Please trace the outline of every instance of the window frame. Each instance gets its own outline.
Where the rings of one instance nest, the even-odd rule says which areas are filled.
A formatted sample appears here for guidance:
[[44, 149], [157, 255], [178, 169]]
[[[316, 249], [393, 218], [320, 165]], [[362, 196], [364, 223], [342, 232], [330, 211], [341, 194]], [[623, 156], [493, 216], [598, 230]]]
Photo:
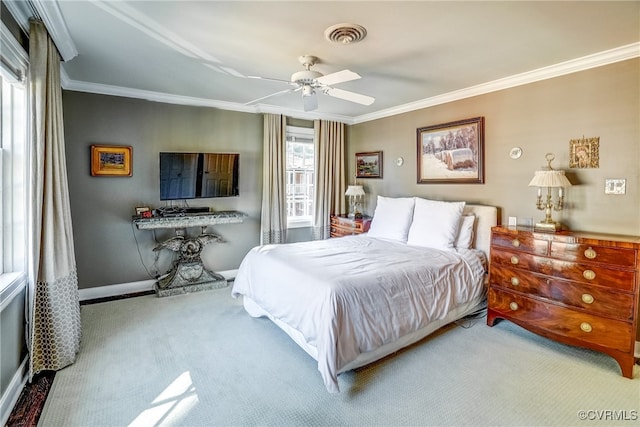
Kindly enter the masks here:
[[[315, 132], [313, 128], [300, 127], [296, 126], [286, 126], [286, 134], [285, 138], [286, 144], [285, 150], [286, 154], [286, 164], [285, 169], [287, 190], [286, 195], [287, 221], [287, 228], [300, 228], [313, 226], [314, 222], [314, 213], [316, 177], [315, 169], [316, 165], [315, 156], [316, 156], [315, 137]], [[311, 176], [311, 183], [307, 183], [301, 184], [312, 188], [306, 192], [311, 194], [304, 199], [311, 204], [310, 208], [311, 214], [309, 215], [297, 217], [289, 215], [289, 205], [291, 202], [289, 194], [289, 186], [301, 185], [294, 182], [290, 183], [290, 172], [294, 170], [289, 163], [289, 142], [308, 144], [313, 148]], [[308, 171], [309, 169], [303, 168], [302, 171]], [[308, 181], [308, 174], [305, 174]], [[296, 141], [298, 139], [303, 141]]]
[[6, 293], [14, 294], [16, 283], [23, 283], [28, 267], [28, 203], [27, 199], [28, 185], [28, 93], [27, 74], [29, 61], [27, 53], [4, 24], [0, 22], [0, 87], [0, 126], [2, 133], [0, 143], [0, 294], [3, 303], [7, 302]]

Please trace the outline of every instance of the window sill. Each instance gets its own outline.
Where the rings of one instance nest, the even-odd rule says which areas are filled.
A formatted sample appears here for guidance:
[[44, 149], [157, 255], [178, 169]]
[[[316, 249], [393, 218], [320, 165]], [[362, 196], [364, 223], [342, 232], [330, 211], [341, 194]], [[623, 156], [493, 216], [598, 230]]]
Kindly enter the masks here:
[[297, 220], [289, 220], [287, 223], [287, 227], [288, 229], [299, 228], [305, 228], [312, 227], [314, 222], [310, 219], [299, 219]]
[[10, 303], [26, 286], [27, 282], [25, 273], [19, 272], [14, 272], [12, 273], [8, 273], [0, 274], [0, 311]]

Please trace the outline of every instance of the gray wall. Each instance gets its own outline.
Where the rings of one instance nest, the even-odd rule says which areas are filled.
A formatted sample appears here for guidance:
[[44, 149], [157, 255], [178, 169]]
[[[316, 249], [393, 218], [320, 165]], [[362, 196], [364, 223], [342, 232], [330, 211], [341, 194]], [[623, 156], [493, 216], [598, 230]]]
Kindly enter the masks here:
[[24, 318], [26, 287], [24, 287], [9, 299], [9, 295], [5, 295], [0, 292], [0, 301], [4, 307], [0, 312], [0, 397], [4, 397], [10, 383], [18, 371], [21, 364], [25, 358], [27, 353], [25, 338], [25, 325]]
[[[555, 152], [554, 168], [565, 169], [573, 186], [567, 191], [566, 210], [553, 216], [573, 229], [640, 235], [639, 143], [640, 135], [640, 60], [635, 59], [557, 78], [347, 127], [348, 158], [353, 159], [356, 152], [384, 150], [384, 179], [360, 180], [367, 192], [365, 212], [373, 214], [376, 194], [391, 196], [414, 195], [445, 200], [461, 200], [498, 206], [505, 221], [507, 216], [540, 220], [545, 215], [535, 208], [536, 189], [527, 186], [535, 171], [545, 165], [546, 152]], [[241, 196], [229, 199], [209, 199], [191, 204], [213, 206], [216, 210], [234, 209], [251, 215], [243, 224], [214, 227], [229, 243], [208, 246], [205, 251], [205, 264], [215, 271], [236, 269], [249, 248], [259, 243], [259, 227], [262, 163], [262, 116], [204, 108], [170, 105], [124, 98], [68, 92], [64, 94], [65, 131], [72, 211], [80, 287], [84, 288], [139, 281], [149, 278], [140, 258], [152, 274], [165, 272], [171, 261], [171, 253], [161, 253], [156, 261], [152, 249], [156, 242], [169, 236], [170, 231], [156, 233], [133, 229], [130, 219], [135, 206], [161, 206], [158, 196], [158, 152], [165, 150], [235, 151], [241, 153]], [[478, 116], [485, 116], [485, 184], [416, 184], [416, 128]], [[134, 161], [132, 178], [91, 177], [89, 171], [89, 146], [94, 143], [132, 145]], [[596, 169], [568, 169], [569, 139], [600, 136], [600, 167]], [[604, 178], [626, 178], [627, 194], [614, 196], [604, 194]], [[525, 151], [519, 160], [511, 160], [507, 153], [517, 145]], [[399, 155], [405, 158], [405, 164], [399, 168], [394, 161]], [[354, 175], [354, 163], [349, 163], [349, 174]]]
[[[205, 206], [220, 210], [238, 210], [250, 215], [243, 223], [209, 227], [208, 231], [221, 235], [228, 242], [223, 244], [210, 244], [203, 252], [203, 260], [206, 266], [215, 271], [236, 269], [249, 249], [259, 243], [259, 224], [262, 184], [262, 115], [233, 112], [210, 108], [179, 106], [125, 98], [65, 91], [63, 95], [67, 164], [76, 256], [80, 289], [151, 279], [155, 274], [167, 272], [174, 254], [170, 251], [152, 252], [157, 243], [172, 235], [172, 230], [149, 231], [135, 229], [131, 221], [135, 206], [161, 207], [166, 203], [159, 200], [159, 151], [240, 152], [240, 197], [203, 199], [190, 201], [190, 206]], [[133, 177], [91, 177], [90, 172], [90, 148], [92, 144], [132, 145], [133, 149]], [[199, 234], [200, 228], [187, 230], [192, 234]]]
[[[383, 150], [383, 179], [359, 179], [367, 192], [365, 213], [374, 214], [376, 195], [396, 196], [413, 195], [442, 200], [461, 200], [499, 206], [505, 223], [508, 215], [537, 220], [544, 219], [544, 213], [535, 209], [536, 189], [527, 186], [535, 171], [546, 165], [544, 158], [547, 151], [555, 154], [554, 169], [565, 169], [569, 180], [575, 185], [567, 190], [565, 211], [554, 213], [554, 219], [563, 221], [570, 229], [633, 235], [640, 235], [640, 59], [626, 61], [531, 84], [356, 125], [349, 127], [348, 158], [353, 159], [356, 152]], [[417, 151], [416, 128], [470, 118], [485, 116], [485, 184], [417, 184]], [[583, 138], [600, 137], [600, 167], [596, 169], [569, 169], [569, 140]], [[625, 178], [627, 187], [625, 195], [604, 195], [605, 178]], [[523, 156], [517, 160], [510, 159], [509, 150], [517, 146], [523, 149]], [[397, 167], [394, 161], [400, 155], [406, 160], [403, 166]], [[354, 161], [349, 164], [350, 177], [354, 175]]]

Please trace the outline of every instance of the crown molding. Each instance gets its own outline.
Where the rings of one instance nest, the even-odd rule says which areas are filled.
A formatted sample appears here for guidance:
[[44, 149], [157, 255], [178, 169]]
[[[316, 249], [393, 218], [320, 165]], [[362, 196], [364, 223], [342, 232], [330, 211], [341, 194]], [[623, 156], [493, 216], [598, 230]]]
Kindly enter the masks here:
[[28, 35], [30, 31], [29, 26], [29, 19], [33, 17], [39, 17], [44, 23], [46, 28], [61, 56], [64, 61], [69, 61], [79, 54], [62, 15], [57, 1], [45, 0], [28, 0], [26, 1], [13, 1], [3, 2], [24, 32]]
[[640, 42], [627, 45], [546, 67], [541, 68], [474, 86], [398, 106], [376, 112], [355, 117], [350, 124], [356, 124], [396, 115], [472, 97], [553, 78], [606, 65], [640, 57]]
[[348, 124], [353, 119], [347, 116], [322, 114], [313, 112], [303, 112], [291, 109], [284, 109], [280, 107], [265, 104], [249, 105], [203, 98], [184, 96], [117, 86], [84, 82], [70, 79], [64, 68], [61, 71], [61, 83], [64, 90], [123, 97], [146, 100], [156, 102], [192, 106], [215, 108], [226, 110], [259, 114], [264, 113], [282, 114], [289, 117], [309, 120], [320, 119], [332, 120]]
[[351, 125], [379, 119], [447, 103], [557, 77], [639, 57], [640, 57], [640, 42], [609, 50], [497, 80], [409, 103], [395, 107], [355, 117], [307, 112], [283, 108], [264, 104], [250, 105], [200, 98], [175, 95], [159, 92], [150, 91], [70, 80], [66, 74], [62, 72], [62, 84], [64, 89], [68, 90], [149, 100], [158, 102], [185, 105], [209, 107], [242, 112], [283, 114], [291, 117], [310, 120], [319, 119], [332, 120]]

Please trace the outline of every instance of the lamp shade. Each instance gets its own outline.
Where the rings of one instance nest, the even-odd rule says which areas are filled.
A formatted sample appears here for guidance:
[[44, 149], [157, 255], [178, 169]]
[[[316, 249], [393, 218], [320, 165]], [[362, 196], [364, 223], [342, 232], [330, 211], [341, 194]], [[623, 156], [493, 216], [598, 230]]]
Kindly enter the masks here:
[[533, 178], [527, 186], [546, 187], [569, 187], [572, 185], [568, 179], [567, 179], [563, 170], [542, 170], [536, 171]]
[[365, 194], [364, 189], [363, 191], [363, 186], [359, 185], [349, 185], [345, 193], [346, 196], [364, 196]]

